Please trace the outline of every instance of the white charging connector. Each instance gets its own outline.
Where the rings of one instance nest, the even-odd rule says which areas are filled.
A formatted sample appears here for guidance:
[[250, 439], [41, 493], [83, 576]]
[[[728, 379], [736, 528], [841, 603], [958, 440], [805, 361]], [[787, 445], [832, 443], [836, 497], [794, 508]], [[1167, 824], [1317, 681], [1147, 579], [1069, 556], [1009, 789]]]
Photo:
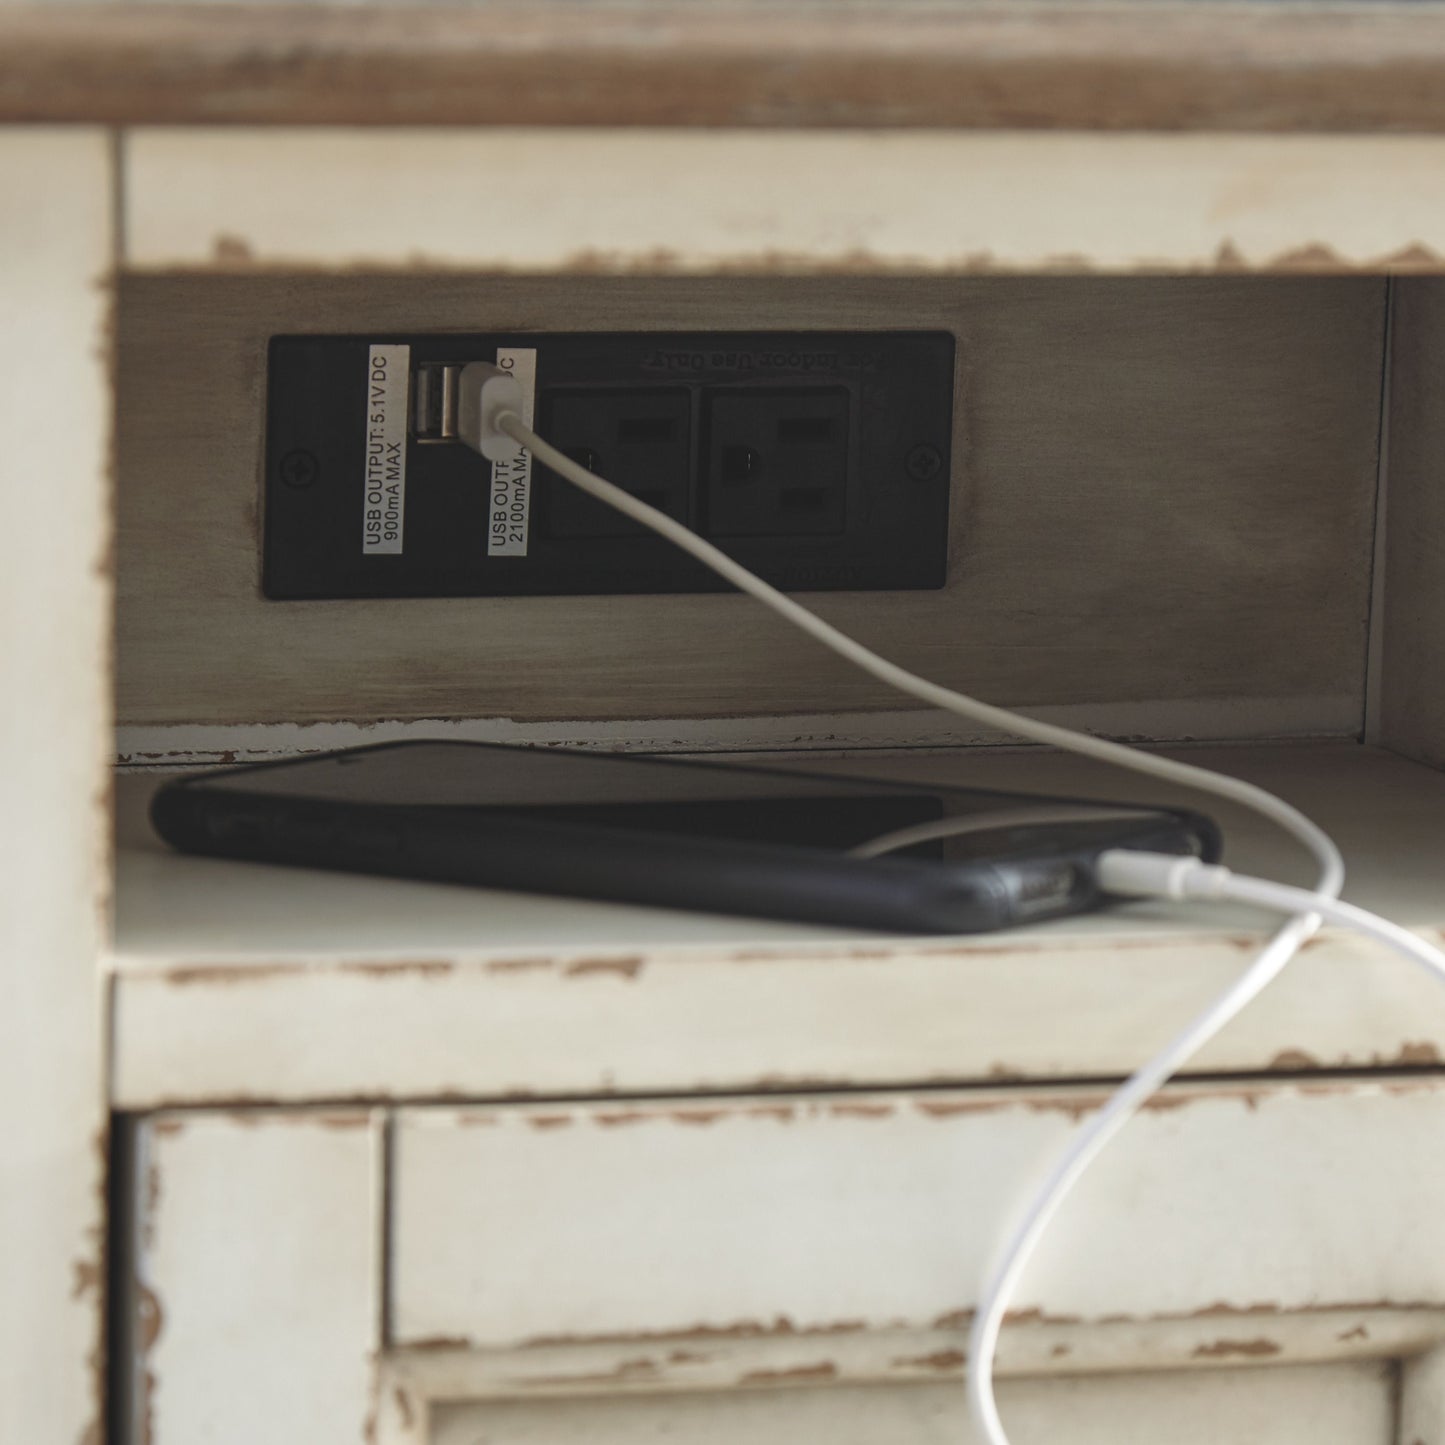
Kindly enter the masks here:
[[[1328, 904], [1332, 921], [1357, 920], [1360, 912], [1336, 903], [1344, 878], [1343, 862], [1333, 839], [1297, 809], [1263, 789], [1231, 777], [998, 708], [921, 677], [880, 656], [749, 571], [675, 519], [599, 477], [545, 441], [522, 421], [520, 393], [509, 403], [505, 373], [487, 363], [475, 363], [462, 370], [458, 437], [490, 459], [515, 443], [584, 492], [667, 539], [796, 628], [878, 680], [912, 698], [981, 725], [1232, 801], [1264, 816], [1294, 837], [1315, 858], [1319, 871], [1315, 892], [1259, 883], [1251, 900], [1243, 897], [1258, 881], [1235, 879], [1231, 896], [1292, 915], [1239, 977], [1120, 1087], [1099, 1111], [1082, 1125], [1036, 1192], [1018, 1214], [982, 1290], [974, 1317], [967, 1362], [969, 1404], [985, 1445], [1010, 1445], [994, 1400], [993, 1373], [999, 1330], [1027, 1263], [1054, 1214], [1084, 1171], [1142, 1104], [1272, 980], [1317, 929]], [[1200, 865], [1199, 860], [1111, 852], [1106, 889], [1130, 896], [1184, 897]], [[1445, 964], [1410, 953], [1445, 981]], [[1136, 869], [1126, 861], [1138, 856], [1155, 860]]]
[[456, 397], [458, 438], [478, 451], [489, 461], [505, 460], [515, 451], [516, 441], [499, 427], [499, 419], [506, 414], [521, 416], [524, 404], [522, 387], [515, 376], [492, 363], [477, 361], [465, 365], [459, 373]]
[[1178, 901], [1233, 902], [1289, 915], [1312, 910], [1333, 925], [1367, 936], [1418, 964], [1445, 983], [1445, 952], [1408, 930], [1365, 909], [1303, 889], [1234, 873], [1231, 869], [1194, 858], [1126, 850], [1112, 850], [1101, 854], [1096, 863], [1095, 878], [1101, 890], [1120, 898], [1157, 898]]

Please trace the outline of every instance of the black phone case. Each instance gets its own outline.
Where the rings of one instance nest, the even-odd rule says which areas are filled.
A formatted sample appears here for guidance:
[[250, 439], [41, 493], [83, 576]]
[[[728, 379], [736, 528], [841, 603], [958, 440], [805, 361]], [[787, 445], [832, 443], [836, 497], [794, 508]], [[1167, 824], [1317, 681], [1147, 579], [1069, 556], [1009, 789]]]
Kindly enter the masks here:
[[[859, 859], [820, 848], [604, 826], [565, 817], [566, 809], [521, 809], [342, 802], [266, 794], [263, 775], [285, 763], [238, 770], [256, 774], [256, 792], [206, 787], [211, 775], [169, 781], [152, 800], [151, 819], [161, 838], [181, 851], [235, 859], [905, 933], [972, 933], [1084, 911], [1102, 903], [1092, 868], [1099, 853], [1113, 847], [1199, 853], [1211, 861], [1219, 855], [1219, 833], [1210, 819], [1186, 810], [1163, 810], [1100, 824], [1087, 843], [1059, 852], [963, 862], [891, 857]], [[1080, 802], [1034, 795], [996, 794], [1028, 803]], [[668, 760], [614, 758], [618, 765], [669, 766]]]

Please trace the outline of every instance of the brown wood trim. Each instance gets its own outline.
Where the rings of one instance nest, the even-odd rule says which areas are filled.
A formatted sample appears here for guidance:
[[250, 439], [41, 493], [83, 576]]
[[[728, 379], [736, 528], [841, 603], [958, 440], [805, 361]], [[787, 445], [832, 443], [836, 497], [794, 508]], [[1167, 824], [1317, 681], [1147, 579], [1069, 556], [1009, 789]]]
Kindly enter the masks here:
[[927, 4], [904, 0], [867, 5], [743, 0], [486, 0], [466, 7], [334, 7], [327, 5], [0, 5], [0, 122], [740, 126], [1445, 131], [1445, 4], [1172, 3]]

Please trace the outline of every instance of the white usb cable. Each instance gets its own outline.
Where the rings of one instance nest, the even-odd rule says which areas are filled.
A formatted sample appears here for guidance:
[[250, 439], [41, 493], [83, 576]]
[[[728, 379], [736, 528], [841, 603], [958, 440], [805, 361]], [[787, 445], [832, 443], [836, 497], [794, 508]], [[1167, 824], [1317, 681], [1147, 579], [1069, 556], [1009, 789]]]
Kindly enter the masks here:
[[676, 520], [599, 477], [553, 447], [522, 421], [522, 391], [514, 378], [487, 362], [462, 368], [458, 410], [460, 439], [493, 461], [521, 446], [579, 489], [665, 538], [842, 658], [904, 694], [979, 724], [1232, 801], [1270, 819], [1302, 844], [1318, 863], [1319, 877], [1315, 892], [1239, 878], [1194, 860], [1116, 851], [1103, 856], [1100, 885], [1123, 896], [1210, 897], [1248, 902], [1291, 915], [1242, 975], [1132, 1076], [1079, 1131], [1020, 1215], [998, 1256], [975, 1313], [968, 1357], [968, 1393], [973, 1416], [987, 1445], [1009, 1445], [994, 1397], [993, 1372], [998, 1336], [1010, 1299], [1043, 1232], [1076, 1181], [1140, 1106], [1274, 978], [1328, 914], [1332, 922], [1369, 932], [1424, 964], [1445, 981], [1445, 958], [1413, 935], [1337, 901], [1343, 881], [1343, 860], [1330, 836], [1292, 806], [1256, 785], [998, 708], [918, 676], [880, 656], [761, 579]]
[[1284, 914], [1296, 914], [1308, 910], [1321, 914], [1326, 922], [1373, 939], [1419, 965], [1445, 984], [1445, 952], [1400, 926], [1362, 908], [1303, 889], [1237, 874], [1225, 866], [1204, 863], [1198, 858], [1113, 849], [1100, 855], [1096, 863], [1096, 879], [1101, 889], [1115, 896], [1238, 903]]
[[1112, 741], [1043, 722], [986, 703], [923, 678], [878, 655], [770, 585], [672, 517], [602, 479], [544, 440], [521, 420], [522, 394], [516, 379], [489, 363], [477, 362], [462, 368], [458, 402], [459, 438], [492, 461], [511, 454], [516, 444], [527, 448], [548, 467], [591, 496], [654, 531], [844, 659], [904, 694], [982, 725], [1230, 800], [1266, 817], [1296, 838], [1320, 865], [1320, 891], [1335, 896], [1343, 880], [1343, 862], [1333, 840], [1304, 814], [1260, 787], [1206, 769], [1140, 751]]

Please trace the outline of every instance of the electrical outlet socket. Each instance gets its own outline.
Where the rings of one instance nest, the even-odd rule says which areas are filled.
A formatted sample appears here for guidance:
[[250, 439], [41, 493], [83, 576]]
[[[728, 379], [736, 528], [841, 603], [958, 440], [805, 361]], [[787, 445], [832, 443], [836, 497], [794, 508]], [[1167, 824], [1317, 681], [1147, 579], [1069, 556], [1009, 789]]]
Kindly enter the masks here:
[[725, 583], [673, 545], [597, 502], [532, 460], [522, 448], [489, 464], [457, 439], [453, 379], [471, 362], [490, 362], [517, 375], [540, 435], [600, 475], [717, 542], [743, 565], [786, 591], [934, 588], [947, 578], [954, 338], [938, 332], [707, 333], [416, 334], [276, 337], [269, 348], [262, 587], [276, 599], [693, 592], [723, 590]]
[[[537, 430], [549, 442], [577, 462], [641, 500], [689, 525], [692, 460], [691, 396], [685, 388], [637, 389], [617, 390], [555, 390], [543, 393]], [[535, 478], [537, 511], [546, 537], [561, 540], [645, 535], [647, 529], [586, 494], [542, 465]]]
[[706, 532], [716, 538], [752, 536], [833, 536], [844, 532], [852, 453], [848, 391], [842, 387], [822, 389], [793, 388], [716, 390], [703, 394], [706, 458]]

